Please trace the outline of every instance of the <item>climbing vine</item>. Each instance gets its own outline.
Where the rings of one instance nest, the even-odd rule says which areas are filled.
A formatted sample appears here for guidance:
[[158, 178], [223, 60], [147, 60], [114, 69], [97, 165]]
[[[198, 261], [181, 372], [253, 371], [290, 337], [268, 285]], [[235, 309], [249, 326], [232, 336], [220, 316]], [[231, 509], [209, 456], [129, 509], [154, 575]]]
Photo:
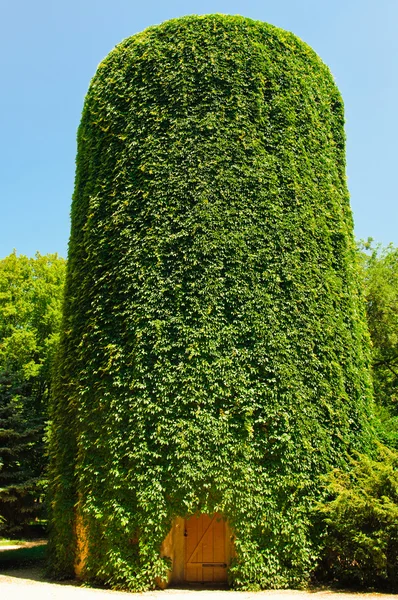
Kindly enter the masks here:
[[208, 15], [174, 19], [125, 40], [100, 64], [88, 90], [80, 127], [62, 336], [52, 403], [52, 572], [59, 577], [71, 575], [78, 552], [76, 534], [81, 528], [88, 548], [82, 576], [115, 588], [145, 590], [167, 575], [168, 562], [160, 557], [160, 546], [175, 517], [219, 511], [227, 517], [236, 535], [236, 557], [230, 568], [231, 583], [241, 589], [300, 586], [307, 580], [317, 555], [317, 536], [311, 526], [310, 507], [319, 494], [318, 475], [344, 463], [347, 453], [366, 446], [370, 397], [368, 344], [362, 300], [358, 293], [351, 215], [346, 182], [342, 99], [326, 66], [303, 41], [278, 28], [238, 16]]

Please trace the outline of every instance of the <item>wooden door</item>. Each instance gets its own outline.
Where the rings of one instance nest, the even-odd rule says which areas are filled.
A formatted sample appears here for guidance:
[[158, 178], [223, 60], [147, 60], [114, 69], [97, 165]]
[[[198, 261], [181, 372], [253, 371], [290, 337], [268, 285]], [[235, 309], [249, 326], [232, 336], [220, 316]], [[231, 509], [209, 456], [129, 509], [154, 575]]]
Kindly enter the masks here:
[[207, 582], [222, 583], [227, 581], [227, 564], [226, 531], [225, 522], [219, 514], [209, 515], [202, 514], [185, 520], [185, 580], [188, 582], [198, 582], [202, 583]]

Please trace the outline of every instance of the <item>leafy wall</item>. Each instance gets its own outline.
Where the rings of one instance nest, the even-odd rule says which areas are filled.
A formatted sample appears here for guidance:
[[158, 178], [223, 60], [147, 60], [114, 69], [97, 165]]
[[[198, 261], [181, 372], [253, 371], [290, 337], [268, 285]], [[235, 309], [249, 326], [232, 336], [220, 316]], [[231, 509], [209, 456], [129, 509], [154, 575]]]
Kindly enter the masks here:
[[344, 462], [346, 454], [365, 445], [370, 394], [368, 344], [362, 301], [358, 294], [351, 216], [346, 183], [342, 100], [328, 69], [307, 45], [291, 34], [267, 24], [236, 16], [209, 15], [180, 18], [151, 28], [120, 43], [100, 65], [88, 91], [79, 130], [76, 182], [73, 203], [63, 333], [53, 399], [52, 476], [52, 571], [60, 577], [73, 573], [76, 511], [84, 524], [89, 550], [84, 577], [113, 586], [140, 590], [152, 587], [168, 568], [158, 551], [174, 517], [221, 511], [235, 530], [237, 557], [230, 570], [231, 583], [239, 588], [299, 586], [306, 581], [317, 553], [317, 534], [311, 528], [310, 508], [318, 493], [317, 475]]

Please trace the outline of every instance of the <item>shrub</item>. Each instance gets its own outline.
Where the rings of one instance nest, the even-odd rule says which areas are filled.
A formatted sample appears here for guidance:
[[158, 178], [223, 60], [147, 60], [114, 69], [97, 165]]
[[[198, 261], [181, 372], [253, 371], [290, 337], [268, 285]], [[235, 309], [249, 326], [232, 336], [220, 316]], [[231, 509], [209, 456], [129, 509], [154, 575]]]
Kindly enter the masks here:
[[319, 572], [321, 577], [331, 579], [345, 585], [388, 587], [398, 591], [398, 452], [378, 444], [378, 455], [374, 458], [361, 454], [353, 461], [349, 472], [337, 468], [325, 477], [326, 487], [329, 496], [328, 500], [319, 505], [319, 510], [327, 526], [327, 534], [324, 541], [325, 547], [322, 567]]

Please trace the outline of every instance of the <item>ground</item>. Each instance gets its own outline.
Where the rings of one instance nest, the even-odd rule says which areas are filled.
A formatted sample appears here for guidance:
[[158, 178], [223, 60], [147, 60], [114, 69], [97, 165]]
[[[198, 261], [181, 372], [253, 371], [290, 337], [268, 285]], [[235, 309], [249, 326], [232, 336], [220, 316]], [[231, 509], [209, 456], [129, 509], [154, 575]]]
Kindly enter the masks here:
[[30, 600], [131, 600], [135, 599], [148, 600], [183, 600], [187, 597], [191, 600], [326, 600], [397, 600], [397, 595], [373, 593], [357, 593], [322, 591], [313, 592], [293, 591], [238, 592], [223, 590], [171, 589], [142, 593], [114, 592], [106, 590], [79, 587], [75, 582], [59, 583], [50, 583], [43, 578], [41, 570], [37, 568], [31, 568], [6, 571], [0, 574], [0, 598], [6, 600], [22, 600], [26, 598]]
[[[186, 596], [191, 600], [341, 600], [398, 600], [398, 596], [393, 594], [369, 593], [333, 592], [329, 590], [308, 592], [291, 590], [252, 592], [239, 592], [222, 589], [171, 589], [142, 593], [116, 592], [107, 590], [82, 587], [75, 581], [53, 583], [45, 579], [42, 568], [33, 566], [24, 568], [0, 570], [0, 600], [21, 600], [26, 598], [33, 600], [130, 600], [138, 599], [143, 600], [184, 600]], [[0, 552], [25, 547], [30, 547], [44, 544], [47, 540], [9, 542], [3, 539], [4, 544], [0, 545]]]

